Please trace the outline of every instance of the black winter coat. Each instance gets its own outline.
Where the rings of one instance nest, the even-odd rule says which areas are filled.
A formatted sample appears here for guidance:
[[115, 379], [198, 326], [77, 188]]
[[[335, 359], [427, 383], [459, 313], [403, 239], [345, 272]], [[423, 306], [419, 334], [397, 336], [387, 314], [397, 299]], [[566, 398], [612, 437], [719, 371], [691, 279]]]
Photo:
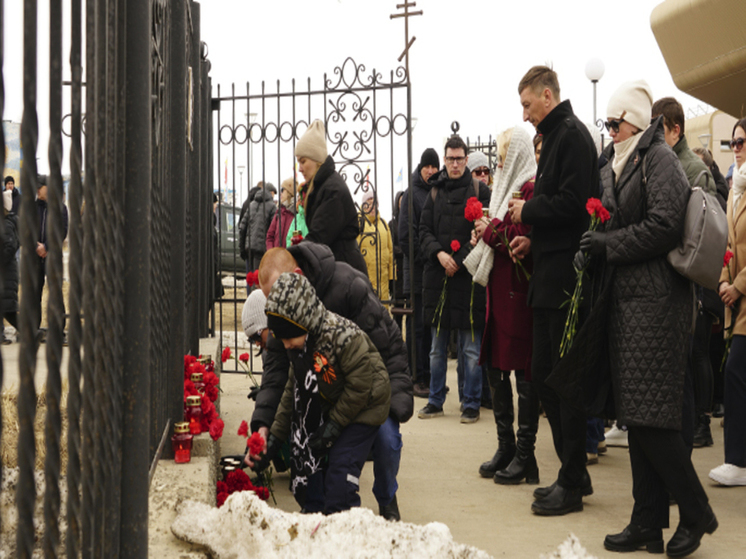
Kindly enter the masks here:
[[[471, 250], [470, 240], [473, 224], [466, 219], [464, 213], [467, 200], [476, 195], [475, 182], [478, 186], [479, 199], [483, 206], [489, 205], [491, 192], [485, 184], [472, 179], [470, 169], [466, 167], [463, 175], [457, 179], [450, 179], [444, 169], [432, 184], [437, 190], [434, 197], [430, 194], [426, 198], [419, 227], [420, 248], [425, 259], [423, 278], [423, 292], [424, 320], [427, 325], [449, 329], [469, 330], [473, 327], [476, 332], [483, 332], [485, 323], [486, 301], [485, 287], [472, 282], [472, 277], [462, 263]], [[434, 320], [434, 313], [442, 292], [446, 274], [437, 257], [441, 250], [451, 255], [459, 267], [458, 271], [447, 280], [447, 295], [444, 307], [439, 319]], [[459, 251], [452, 255], [451, 243], [455, 240], [460, 243]], [[473, 306], [471, 299], [473, 285]]]
[[277, 209], [274, 203], [272, 193], [262, 188], [257, 191], [254, 195], [248, 209], [244, 214], [239, 225], [240, 240], [243, 240], [242, 249], [248, 256], [249, 251], [263, 253], [266, 251], [266, 233]]
[[336, 261], [347, 263], [367, 276], [367, 266], [358, 246], [357, 239], [360, 232], [358, 214], [348, 187], [342, 178], [335, 170], [335, 163], [330, 155], [317, 171], [313, 181], [314, 185], [305, 202], [305, 213], [308, 230], [305, 240], [330, 246]]
[[589, 219], [585, 206], [589, 197], [597, 196], [599, 180], [598, 157], [594, 143], [587, 128], [574, 114], [569, 101], [563, 101], [540, 122], [538, 130], [543, 136], [542, 151], [538, 165], [533, 198], [525, 203], [522, 210], [522, 221], [531, 226], [531, 252], [533, 256], [534, 270], [529, 284], [528, 303], [533, 308], [559, 309], [568, 299], [567, 293], [573, 293], [576, 277], [572, 264], [573, 257], [578, 248], [581, 235], [588, 229]]
[[[414, 291], [421, 294], [422, 290], [422, 275], [424, 268], [424, 258], [421, 252], [419, 241], [419, 225], [423, 208], [432, 186], [429, 182], [425, 182], [421, 175], [421, 164], [413, 173], [411, 179], [413, 198], [413, 205], [412, 228], [414, 235]], [[398, 243], [404, 255], [403, 265], [404, 269], [404, 292], [409, 294], [411, 288], [409, 254], [409, 223], [410, 219], [409, 208], [409, 189], [403, 195], [401, 202], [401, 210], [398, 223]], [[436, 174], [431, 180], [436, 180]]]
[[[315, 290], [326, 309], [353, 321], [367, 334], [380, 353], [388, 372], [391, 388], [390, 415], [401, 423], [406, 422], [413, 414], [413, 390], [405, 346], [399, 328], [373, 291], [367, 275], [359, 272], [347, 264], [336, 261], [329, 247], [311, 242], [303, 242], [288, 249]], [[268, 342], [264, 358], [264, 369], [262, 382], [251, 424], [252, 431], [263, 425], [270, 427], [288, 377], [289, 362], [283, 344], [270, 337], [273, 343]], [[265, 382], [268, 388], [265, 394]]]
[[0, 302], [0, 321], [3, 313], [8, 313], [18, 312], [18, 299], [19, 277], [18, 263], [16, 259], [16, 253], [19, 247], [18, 223], [16, 214], [10, 213], [3, 218], [4, 236], [2, 248], [0, 255], [0, 262], [2, 265], [2, 276], [3, 284], [2, 299]]

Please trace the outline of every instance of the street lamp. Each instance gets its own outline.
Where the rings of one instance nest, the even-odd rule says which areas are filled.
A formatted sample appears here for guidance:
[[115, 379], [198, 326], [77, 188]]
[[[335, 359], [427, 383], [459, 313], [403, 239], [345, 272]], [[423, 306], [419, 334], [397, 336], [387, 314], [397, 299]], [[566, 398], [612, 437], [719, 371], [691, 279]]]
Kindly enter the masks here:
[[240, 179], [239, 190], [239, 194], [240, 202], [243, 203], [242, 190], [242, 176], [245, 169], [245, 166], [240, 165], [242, 166], [237, 166], [237, 171], [238, 169]]
[[592, 58], [586, 63], [585, 70], [586, 77], [593, 83], [593, 121], [597, 126], [597, 115], [596, 92], [596, 86], [598, 81], [603, 77], [605, 69], [604, 63], [599, 58]]

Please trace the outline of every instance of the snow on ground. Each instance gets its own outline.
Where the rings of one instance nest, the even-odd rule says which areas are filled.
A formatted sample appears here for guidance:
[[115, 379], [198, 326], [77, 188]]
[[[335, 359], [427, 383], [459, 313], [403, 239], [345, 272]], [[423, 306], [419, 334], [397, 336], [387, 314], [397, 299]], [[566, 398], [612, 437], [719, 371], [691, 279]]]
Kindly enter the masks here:
[[491, 559], [485, 551], [454, 542], [447, 525], [435, 522], [422, 526], [404, 522], [389, 522], [364, 507], [332, 515], [288, 513], [268, 506], [251, 492], [244, 491], [232, 494], [220, 509], [194, 501], [184, 501], [178, 511], [178, 515], [171, 528], [176, 536], [189, 542], [204, 545], [218, 558], [308, 559], [341, 558], [359, 559], [384, 557], [407, 559], [446, 557], [457, 559]]

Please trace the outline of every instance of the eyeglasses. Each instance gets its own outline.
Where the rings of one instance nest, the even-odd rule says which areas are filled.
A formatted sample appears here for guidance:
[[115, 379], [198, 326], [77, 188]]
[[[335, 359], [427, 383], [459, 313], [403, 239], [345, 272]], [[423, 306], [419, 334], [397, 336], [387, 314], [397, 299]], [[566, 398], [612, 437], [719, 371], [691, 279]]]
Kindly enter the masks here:
[[489, 176], [490, 172], [489, 169], [483, 167], [473, 171], [474, 174], [478, 175]]
[[736, 149], [741, 150], [746, 142], [746, 138], [745, 140], [743, 137], [731, 140], [730, 144], [729, 144], [731, 149], [734, 150]]
[[449, 164], [453, 163], [462, 164], [466, 161], [466, 157], [462, 156], [460, 157], [445, 157], [445, 162]]
[[625, 122], [624, 118], [618, 120], [614, 120], [606, 121], [604, 124], [607, 131], [613, 131], [618, 134], [621, 123]]

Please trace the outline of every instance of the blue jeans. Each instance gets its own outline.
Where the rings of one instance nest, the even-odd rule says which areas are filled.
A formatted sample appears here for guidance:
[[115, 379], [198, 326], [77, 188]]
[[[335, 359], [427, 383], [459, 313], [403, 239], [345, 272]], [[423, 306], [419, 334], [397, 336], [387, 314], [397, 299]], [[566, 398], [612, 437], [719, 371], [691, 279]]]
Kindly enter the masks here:
[[[478, 363], [481, 344], [482, 331], [474, 331], [474, 338], [472, 342], [472, 333], [470, 329], [457, 330], [458, 344], [458, 354], [463, 363], [463, 395], [462, 402], [465, 409], [469, 408], [479, 410], [481, 402], [482, 382], [482, 368]], [[446, 395], [447, 347], [450, 334], [449, 330], [441, 329], [440, 335], [437, 334], [437, 328], [431, 328], [432, 336], [432, 343], [430, 357], [431, 378], [429, 403], [438, 407], [442, 408]]]
[[373, 458], [374, 478], [373, 493], [380, 506], [387, 506], [394, 497], [398, 489], [397, 479], [401, 455], [402, 443], [399, 422], [390, 415], [379, 429], [373, 445]]

